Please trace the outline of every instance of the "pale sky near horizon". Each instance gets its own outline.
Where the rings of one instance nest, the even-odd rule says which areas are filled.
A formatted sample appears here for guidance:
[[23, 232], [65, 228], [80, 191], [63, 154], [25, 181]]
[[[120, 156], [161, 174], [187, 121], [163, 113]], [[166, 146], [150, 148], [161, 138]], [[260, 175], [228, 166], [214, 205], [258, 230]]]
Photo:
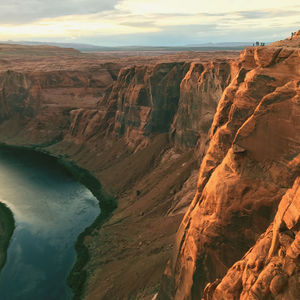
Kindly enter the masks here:
[[294, 0], [192, 0], [38, 0], [0, 0], [0, 40], [29, 41], [41, 41], [87, 43], [106, 46], [139, 45], [164, 45], [173, 46], [214, 42], [251, 42], [257, 40], [269, 42], [287, 37], [291, 32], [300, 29], [300, 0]]

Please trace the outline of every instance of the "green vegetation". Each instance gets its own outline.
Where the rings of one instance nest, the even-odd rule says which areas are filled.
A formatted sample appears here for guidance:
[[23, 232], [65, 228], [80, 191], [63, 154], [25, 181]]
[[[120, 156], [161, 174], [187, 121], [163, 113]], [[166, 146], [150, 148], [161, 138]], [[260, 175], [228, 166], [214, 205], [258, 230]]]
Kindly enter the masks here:
[[5, 204], [1, 203], [0, 204], [0, 270], [1, 270], [5, 263], [7, 254], [7, 249], [9, 245], [9, 242], [14, 230], [15, 226], [13, 215], [11, 211]]

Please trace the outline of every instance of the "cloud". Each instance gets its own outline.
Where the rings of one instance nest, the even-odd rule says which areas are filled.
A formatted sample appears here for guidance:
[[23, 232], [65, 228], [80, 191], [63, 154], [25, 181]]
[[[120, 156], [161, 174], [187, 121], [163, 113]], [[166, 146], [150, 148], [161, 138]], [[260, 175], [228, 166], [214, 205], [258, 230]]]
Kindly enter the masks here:
[[[33, 40], [88, 43], [92, 43], [100, 45], [180, 45], [205, 42], [232, 41], [252, 41], [257, 36], [266, 41], [274, 39], [283, 38], [300, 27], [300, 7], [297, 0], [264, 0], [214, 0], [208, 1], [192, 0], [141, 0], [24, 0], [7, 0], [5, 4], [0, 2], [0, 40]], [[292, 3], [296, 4], [291, 8]]]
[[190, 14], [201, 13], [226, 13], [234, 11], [239, 11], [243, 10], [247, 11], [255, 9], [260, 10], [275, 8], [281, 8], [289, 6], [293, 7], [299, 4], [299, 0], [250, 0], [212, 0], [208, 1], [202, 0], [163, 0], [120, 0], [116, 7], [117, 9], [131, 12], [137, 14], [147, 14], [151, 13], [155, 14], [162, 13], [186, 13]]
[[119, 25], [129, 26], [134, 27], [154, 27], [155, 25], [154, 21], [150, 21], [132, 22], [129, 21], [125, 22], [120, 22]]
[[255, 10], [247, 11], [239, 11], [235, 13], [245, 19], [264, 19], [277, 18], [298, 17], [300, 16], [300, 6], [296, 6], [293, 10], [279, 10], [275, 9], [271, 10], [265, 10], [259, 11]]
[[12, 0], [8, 1], [0, 1], [0, 24], [21, 24], [30, 23], [45, 18], [55, 18], [60, 16], [92, 14], [113, 9], [118, 0]]

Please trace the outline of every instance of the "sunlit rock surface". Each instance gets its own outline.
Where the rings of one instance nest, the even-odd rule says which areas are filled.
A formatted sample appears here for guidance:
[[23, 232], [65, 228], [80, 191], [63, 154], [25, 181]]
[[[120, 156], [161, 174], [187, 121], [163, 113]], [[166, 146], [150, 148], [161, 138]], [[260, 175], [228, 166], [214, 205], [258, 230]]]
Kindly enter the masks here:
[[[293, 191], [297, 195], [299, 168], [300, 136], [300, 51], [291, 49], [266, 47], [252, 47], [242, 52], [239, 64], [239, 72], [224, 92], [218, 106], [210, 132], [210, 143], [206, 154], [201, 164], [196, 195], [185, 216], [177, 234], [177, 245], [172, 259], [165, 272], [162, 288], [159, 295], [159, 299], [199, 299], [204, 296], [220, 299], [224, 289], [224, 299], [251, 299], [249, 285], [257, 290], [259, 300], [268, 295], [270, 283], [273, 297], [281, 292], [287, 281], [299, 280], [298, 276], [278, 278], [271, 282], [277, 273], [275, 265], [264, 261], [269, 250], [272, 236], [270, 226], [280, 201], [290, 188], [295, 184]], [[263, 268], [261, 260], [266, 263], [264, 271], [259, 275], [260, 271], [256, 270], [255, 277], [243, 271], [248, 262], [242, 261], [230, 269], [256, 242], [259, 236], [267, 230], [262, 241], [263, 245], [257, 244], [250, 253], [255, 256], [252, 267]], [[297, 251], [297, 225], [299, 214], [297, 209], [292, 208], [286, 212], [286, 219], [289, 215], [293, 220], [294, 232], [290, 234], [295, 241], [291, 240], [283, 245], [287, 251], [295, 259]], [[295, 292], [290, 291], [295, 296], [287, 299], [297, 299]], [[277, 214], [283, 214], [280, 205]], [[236, 269], [243, 278], [234, 274]], [[270, 252], [270, 258], [274, 253], [275, 249]], [[247, 285], [248, 276], [252, 277]], [[226, 278], [220, 282], [227, 272]]]

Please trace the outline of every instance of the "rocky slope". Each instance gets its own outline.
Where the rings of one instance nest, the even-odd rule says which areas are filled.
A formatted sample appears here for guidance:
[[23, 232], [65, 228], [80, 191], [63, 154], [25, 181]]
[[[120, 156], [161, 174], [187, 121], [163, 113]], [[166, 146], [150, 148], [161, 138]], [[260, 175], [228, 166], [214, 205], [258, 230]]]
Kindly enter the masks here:
[[[253, 47], [245, 50], [241, 55], [238, 74], [225, 90], [219, 103], [210, 132], [210, 143], [206, 154], [201, 164], [196, 194], [182, 222], [176, 237], [177, 241], [173, 256], [167, 267], [158, 299], [248, 299], [299, 299], [299, 262], [298, 258], [299, 200], [300, 106], [300, 52], [289, 48]], [[274, 224], [270, 225], [276, 212]]]
[[[0, 75], [0, 142], [33, 148], [56, 156], [65, 161], [70, 161], [94, 174], [101, 183], [105, 192], [117, 198], [118, 206], [109, 220], [100, 228], [96, 226], [83, 241], [88, 248], [90, 260], [76, 275], [75, 282], [87, 276], [83, 294], [85, 299], [118, 299], [151, 297], [157, 291], [164, 266], [172, 250], [175, 233], [192, 199], [197, 177], [198, 164], [206, 148], [206, 138], [220, 96], [238, 70], [237, 64], [232, 58], [237, 56], [237, 52], [213, 53], [188, 53], [141, 57], [121, 57], [118, 61], [95, 55], [86, 55], [68, 50], [58, 56], [65, 56], [62, 61], [51, 52], [36, 58], [32, 53], [24, 58], [21, 66], [23, 47], [13, 58], [2, 52], [2, 60], [7, 62]], [[196, 109], [202, 117], [195, 113], [189, 117], [187, 113]]]

